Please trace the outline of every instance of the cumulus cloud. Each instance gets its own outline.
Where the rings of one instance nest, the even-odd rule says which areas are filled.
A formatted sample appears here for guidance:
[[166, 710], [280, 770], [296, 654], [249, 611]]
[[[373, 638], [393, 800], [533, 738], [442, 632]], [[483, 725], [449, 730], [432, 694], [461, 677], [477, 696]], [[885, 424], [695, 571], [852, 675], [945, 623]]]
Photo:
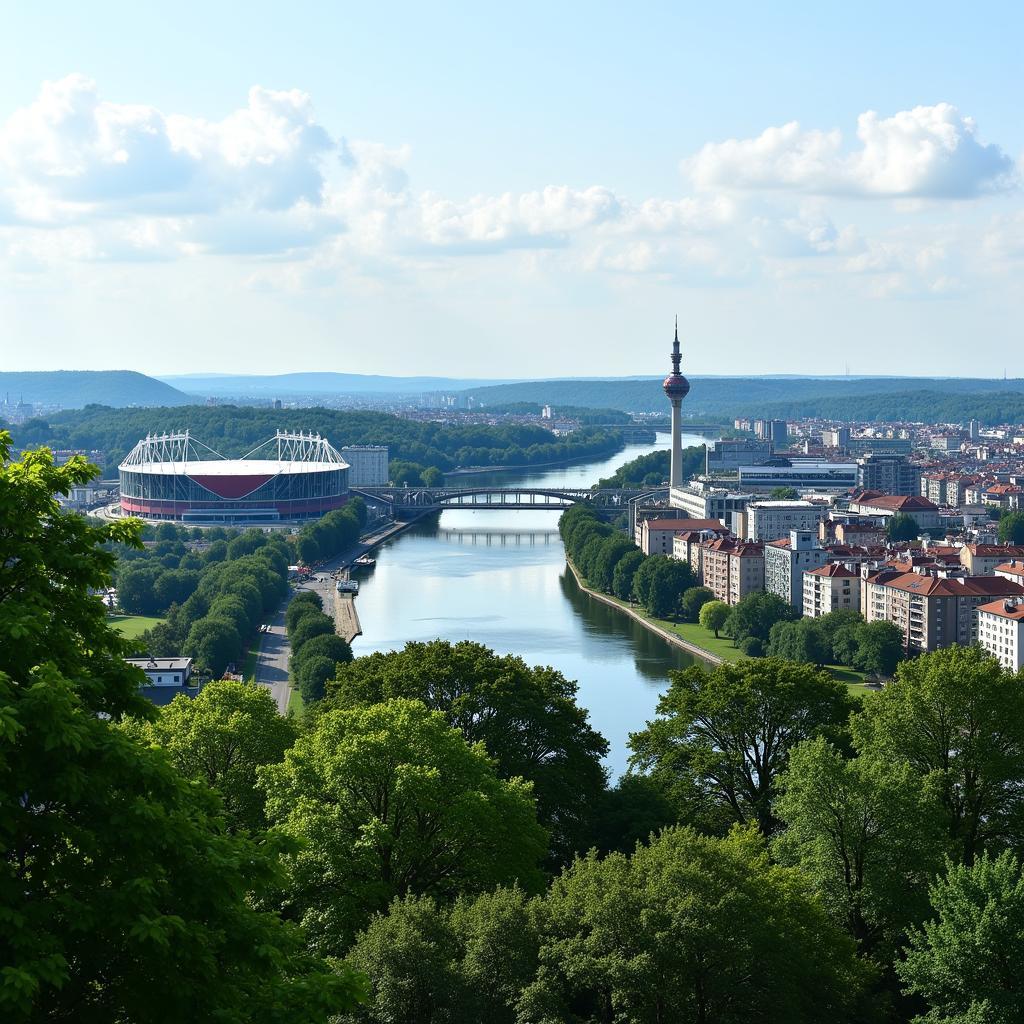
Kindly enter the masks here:
[[1011, 187], [1015, 164], [997, 145], [980, 143], [975, 122], [947, 102], [932, 106], [919, 106], [886, 119], [871, 111], [859, 115], [856, 135], [860, 145], [846, 153], [840, 131], [804, 130], [796, 121], [767, 129], [756, 138], [707, 144], [682, 166], [698, 187], [761, 190], [786, 189], [815, 194], [848, 196], [963, 199]]
[[280, 92], [253, 86], [246, 106], [215, 122], [178, 114], [167, 115], [148, 105], [111, 103], [100, 98], [95, 83], [79, 74], [44, 84], [36, 100], [11, 115], [0, 130], [0, 166], [8, 183], [8, 200], [25, 221], [62, 223], [88, 215], [108, 216], [135, 213], [189, 214], [236, 207], [264, 210], [285, 210], [300, 202], [319, 204], [324, 183], [323, 157], [336, 147], [325, 129], [315, 122], [309, 97], [296, 90]]

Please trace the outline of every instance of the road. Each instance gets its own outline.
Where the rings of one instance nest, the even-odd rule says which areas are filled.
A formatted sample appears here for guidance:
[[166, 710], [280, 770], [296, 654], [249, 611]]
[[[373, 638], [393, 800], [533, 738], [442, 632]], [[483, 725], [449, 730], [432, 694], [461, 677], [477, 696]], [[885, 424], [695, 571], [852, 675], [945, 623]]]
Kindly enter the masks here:
[[287, 714], [291, 688], [288, 672], [290, 648], [285, 625], [285, 615], [288, 604], [295, 595], [303, 590], [312, 590], [320, 595], [325, 613], [334, 616], [334, 582], [329, 575], [336, 569], [350, 564], [355, 558], [364, 553], [401, 528], [401, 524], [392, 523], [367, 537], [347, 552], [317, 568], [310, 581], [291, 589], [288, 597], [274, 616], [266, 633], [262, 633], [255, 674], [256, 682], [269, 688], [281, 715]]

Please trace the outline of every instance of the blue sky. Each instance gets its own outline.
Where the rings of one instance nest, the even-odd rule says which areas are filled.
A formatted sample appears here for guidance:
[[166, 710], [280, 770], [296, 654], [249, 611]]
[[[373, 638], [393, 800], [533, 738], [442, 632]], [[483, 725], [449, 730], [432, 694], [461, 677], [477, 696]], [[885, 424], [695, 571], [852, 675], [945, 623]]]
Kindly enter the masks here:
[[775, 372], [1024, 375], [1024, 241], [1021, 12], [1017, 5], [647, 4], [184, 4], [17, 5], [6, 9], [0, 41], [0, 354], [5, 369], [130, 367], [148, 372], [329, 370], [511, 376], [634, 374], [663, 370], [672, 316], [679, 312], [687, 369], [695, 373]]

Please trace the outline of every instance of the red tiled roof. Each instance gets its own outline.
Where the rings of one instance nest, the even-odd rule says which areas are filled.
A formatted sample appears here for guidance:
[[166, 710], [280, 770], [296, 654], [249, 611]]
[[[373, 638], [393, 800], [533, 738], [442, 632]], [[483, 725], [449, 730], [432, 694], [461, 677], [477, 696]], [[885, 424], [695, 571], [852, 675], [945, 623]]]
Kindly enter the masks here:
[[722, 533], [730, 532], [718, 519], [688, 519], [648, 519], [644, 521], [650, 531], [654, 529], [675, 531], [684, 530], [698, 531], [703, 530], [712, 530]]
[[909, 510], [930, 511], [937, 511], [937, 506], [928, 499], [917, 495], [883, 495], [879, 497], [873, 497], [869, 499], [861, 498], [853, 499], [861, 504], [883, 509], [904, 512]]
[[1016, 621], [1024, 621], [1024, 603], [1012, 604], [1008, 609], [1006, 600], [998, 600], [987, 604], [978, 606], [978, 612], [983, 611], [998, 615], [1002, 617]]
[[916, 573], [901, 573], [890, 579], [884, 580], [875, 578], [871, 580], [894, 589], [930, 596], [1024, 596], [1024, 586], [1000, 577], [979, 576], [951, 578], [932, 577]]
[[805, 575], [813, 575], [832, 578], [858, 578], [860, 574], [852, 570], [848, 569], [840, 563], [833, 563], [805, 572]]

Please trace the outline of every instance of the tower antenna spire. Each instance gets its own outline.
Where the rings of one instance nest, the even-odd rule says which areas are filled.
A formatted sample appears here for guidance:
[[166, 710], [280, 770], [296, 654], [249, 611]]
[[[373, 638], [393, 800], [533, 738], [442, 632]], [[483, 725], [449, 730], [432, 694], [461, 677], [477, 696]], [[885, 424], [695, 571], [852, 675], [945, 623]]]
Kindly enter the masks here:
[[670, 487], [678, 488], [682, 486], [681, 408], [681, 403], [689, 391], [689, 383], [680, 371], [681, 354], [678, 333], [678, 314], [675, 318], [675, 331], [671, 357], [673, 369], [663, 382], [663, 389], [670, 402], [672, 411], [671, 426], [671, 442]]

